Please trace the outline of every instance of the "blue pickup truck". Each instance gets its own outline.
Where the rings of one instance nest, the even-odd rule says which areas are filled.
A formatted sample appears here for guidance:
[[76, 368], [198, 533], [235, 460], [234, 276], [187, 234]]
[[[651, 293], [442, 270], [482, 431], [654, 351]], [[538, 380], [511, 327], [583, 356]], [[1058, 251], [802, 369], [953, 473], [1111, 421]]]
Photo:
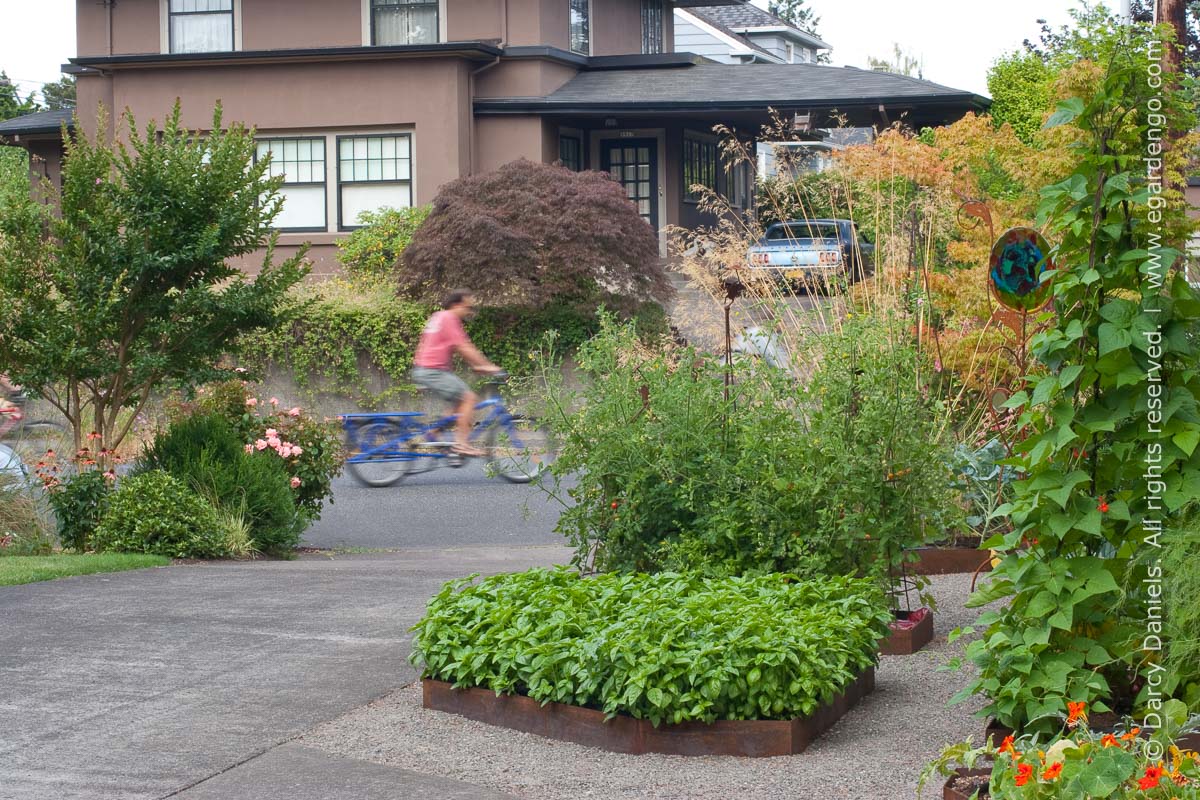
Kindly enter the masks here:
[[845, 278], [852, 282], [860, 280], [873, 271], [874, 246], [862, 238], [853, 221], [844, 219], [817, 219], [813, 220], [791, 220], [770, 225], [761, 239], [748, 249], [747, 266], [750, 270], [811, 285], [835, 285]]

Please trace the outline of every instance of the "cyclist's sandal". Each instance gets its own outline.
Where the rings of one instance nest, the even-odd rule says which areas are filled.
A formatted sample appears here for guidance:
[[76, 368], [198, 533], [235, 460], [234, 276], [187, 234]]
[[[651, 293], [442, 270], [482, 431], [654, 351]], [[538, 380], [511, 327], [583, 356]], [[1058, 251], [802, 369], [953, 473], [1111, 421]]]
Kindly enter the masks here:
[[475, 457], [481, 457], [485, 455], [485, 451], [479, 449], [469, 445], [462, 445], [456, 444], [451, 448], [454, 453], [459, 455]]

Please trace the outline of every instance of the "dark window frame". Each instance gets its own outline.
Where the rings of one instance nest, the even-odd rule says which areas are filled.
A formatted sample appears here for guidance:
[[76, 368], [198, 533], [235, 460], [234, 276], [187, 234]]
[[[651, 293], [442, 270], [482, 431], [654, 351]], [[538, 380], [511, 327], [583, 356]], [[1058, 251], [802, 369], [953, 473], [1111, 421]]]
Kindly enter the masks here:
[[719, 161], [716, 142], [690, 133], [685, 133], [683, 140], [682, 155], [682, 189], [684, 202], [695, 204], [701, 202], [701, 195], [692, 192], [691, 185], [702, 185], [714, 192], [719, 192], [718, 174], [719, 170]]
[[665, 52], [665, 0], [641, 0], [642, 48], [642, 54], [659, 54]]
[[[421, 0], [417, 2], [405, 2], [401, 0], [370, 0], [369, 6], [371, 46], [380, 46], [377, 38], [376, 11], [380, 8], [389, 8], [433, 6], [436, 11], [434, 44], [442, 42], [441, 31], [442, 16], [440, 0]], [[402, 45], [390, 44], [385, 46], [404, 46]]]
[[[205, 52], [236, 52], [237, 33], [236, 4], [240, 0], [230, 0], [230, 7], [228, 11], [203, 11], [179, 12], [171, 10], [172, 0], [167, 0], [167, 17], [168, 53], [173, 55], [177, 52], [175, 48], [175, 39], [172, 22], [174, 17], [193, 16], [211, 16], [227, 14], [230, 18], [230, 41], [228, 50], [204, 51]], [[186, 51], [190, 52], [202, 52], [200, 51]]]
[[[583, 139], [581, 135], [573, 133], [560, 133], [559, 138], [559, 159], [566, 168], [579, 173], [585, 169], [585, 163]], [[573, 164], [568, 163], [568, 159], [564, 157], [563, 144], [568, 141], [574, 143], [577, 149], [576, 155], [578, 160]]]
[[[360, 184], [369, 185], [400, 185], [407, 184], [408, 194], [408, 207], [413, 207], [413, 191], [415, 154], [412, 133], [404, 132], [401, 133], [372, 133], [339, 135], [335, 137], [336, 178], [337, 184], [337, 230], [342, 233], [361, 229], [365, 226], [354, 224], [346, 226], [343, 222], [343, 186]], [[346, 140], [369, 139], [372, 138], [403, 138], [408, 140], [409, 179], [366, 180], [342, 180], [341, 142]]]
[[[568, 0], [568, 49], [574, 53], [590, 57], [592, 51], [591, 28], [590, 22], [591, 0]], [[580, 12], [582, 19], [582, 38], [585, 46], [582, 50], [576, 46], [575, 37], [575, 28], [572, 16], [573, 12]]]
[[274, 228], [282, 233], [295, 233], [326, 232], [329, 226], [328, 213], [329, 209], [328, 198], [328, 141], [326, 136], [269, 136], [255, 139], [256, 148], [255, 153], [255, 163], [258, 163], [257, 144], [264, 143], [299, 141], [304, 140], [314, 142], [321, 141], [322, 161], [324, 168], [324, 179], [319, 182], [286, 181], [286, 176], [284, 186], [296, 186], [305, 187], [320, 186], [324, 189], [323, 196], [323, 215], [326, 223], [320, 227], [300, 227]]

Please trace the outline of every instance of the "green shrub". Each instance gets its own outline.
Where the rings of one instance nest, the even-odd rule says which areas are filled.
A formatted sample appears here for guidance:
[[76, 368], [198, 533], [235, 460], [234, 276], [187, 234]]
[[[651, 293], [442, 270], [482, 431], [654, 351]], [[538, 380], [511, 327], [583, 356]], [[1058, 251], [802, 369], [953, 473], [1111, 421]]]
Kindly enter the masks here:
[[1182, 519], [1176, 529], [1169, 532], [1162, 550], [1161, 568], [1164, 581], [1163, 595], [1166, 601], [1165, 624], [1163, 639], [1166, 649], [1166, 662], [1178, 687], [1178, 694], [1194, 709], [1200, 709], [1200, 565], [1200, 509], [1193, 508], [1188, 516]]
[[[242, 446], [266, 441], [267, 445], [257, 449], [267, 455], [273, 452], [279, 456], [293, 483], [293, 497], [298, 508], [311, 520], [319, 519], [324, 503], [333, 502], [332, 479], [341, 473], [344, 461], [342, 432], [337, 420], [319, 420], [298, 407], [282, 408], [274, 398], [267, 402], [255, 396], [247, 382], [242, 380], [229, 380], [206, 385], [198, 389], [194, 402], [176, 404], [170, 417], [177, 423], [191, 415], [211, 416], [224, 420], [234, 431]], [[267, 449], [275, 438], [280, 447]]]
[[715, 579], [689, 574], [628, 575], [611, 573], [588, 578], [562, 568], [496, 576], [470, 586], [470, 579], [450, 582], [430, 601], [425, 618], [413, 628], [417, 633], [411, 658], [425, 677], [580, 706], [662, 722], [729, 719], [786, 719], [809, 714], [839, 693], [877, 659], [878, 640], [886, 634], [891, 616], [878, 588], [870, 581], [840, 578], [804, 583], [789, 575]]
[[92, 546], [98, 553], [107, 551], [154, 554], [177, 558], [214, 558], [226, 555], [224, 530], [212, 505], [183, 483], [165, 472], [152, 471], [125, 479], [112, 494], [106, 505], [103, 516], [92, 537]]
[[273, 452], [247, 452], [234, 430], [224, 419], [214, 415], [198, 414], [178, 421], [157, 437], [144, 454], [142, 469], [167, 471], [224, 511], [240, 511], [250, 525], [255, 547], [261, 551], [281, 555], [287, 555], [298, 542], [307, 520], [297, 509], [286, 464]]
[[50, 524], [42, 504], [29, 486], [9, 476], [0, 475], [0, 556], [32, 556], [49, 554], [53, 549], [54, 541]]
[[556, 428], [562, 447], [552, 470], [556, 491], [571, 497], [556, 526], [576, 546], [578, 563], [594, 556], [597, 569], [627, 571], [698, 570], [715, 576], [790, 571], [806, 576], [874, 572], [882, 578], [904, 558], [904, 549], [940, 535], [953, 520], [942, 517], [954, 505], [949, 472], [942, 462], [934, 410], [915, 383], [918, 356], [907, 345], [895, 344], [897, 331], [862, 320], [823, 340], [823, 364], [804, 387], [789, 373], [764, 365], [740, 364], [727, 402], [723, 364], [690, 351], [647, 351], [628, 327], [609, 325], [577, 354], [585, 385], [580, 393], [551, 390], [547, 421]]
[[100, 472], [92, 470], [78, 473], [49, 489], [48, 499], [57, 521], [58, 538], [63, 547], [80, 552], [89, 549], [91, 537], [102, 517], [106, 501], [110, 493], [111, 484]]
[[354, 277], [393, 277], [401, 255], [411, 241], [416, 231], [430, 214], [431, 206], [420, 207], [399, 209], [385, 208], [375, 212], [364, 212], [359, 216], [358, 224], [363, 225], [339, 242], [337, 258], [348, 274]]
[[[241, 344], [241, 364], [255, 372], [264, 372], [272, 365], [285, 365], [298, 385], [307, 390], [319, 386], [348, 395], [365, 408], [376, 408], [392, 402], [395, 393], [410, 394], [415, 390], [407, 378], [422, 330], [434, 307], [398, 298], [393, 283], [377, 279], [335, 280], [303, 286], [290, 293], [288, 302], [292, 325], [250, 335]], [[599, 329], [596, 310], [607, 298], [599, 297], [586, 303], [555, 302], [537, 311], [486, 307], [465, 327], [475, 344], [490, 358], [515, 376], [529, 373], [535, 365], [529, 355], [537, 349], [546, 331], [558, 331], [558, 347], [568, 354]], [[644, 335], [653, 336], [667, 331], [665, 315], [658, 303], [643, 303], [633, 312]], [[393, 389], [378, 394], [371, 389], [370, 370], [380, 370], [393, 384]]]

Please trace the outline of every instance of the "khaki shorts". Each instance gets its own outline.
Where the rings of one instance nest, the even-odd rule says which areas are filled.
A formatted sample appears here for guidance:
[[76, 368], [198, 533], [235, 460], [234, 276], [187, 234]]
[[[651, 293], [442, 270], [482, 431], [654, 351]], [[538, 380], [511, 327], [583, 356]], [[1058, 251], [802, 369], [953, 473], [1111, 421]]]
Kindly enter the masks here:
[[455, 403], [459, 402], [469, 389], [465, 382], [455, 374], [449, 371], [419, 367], [414, 367], [411, 372], [411, 378], [415, 384], [434, 393], [438, 397], [446, 401]]

